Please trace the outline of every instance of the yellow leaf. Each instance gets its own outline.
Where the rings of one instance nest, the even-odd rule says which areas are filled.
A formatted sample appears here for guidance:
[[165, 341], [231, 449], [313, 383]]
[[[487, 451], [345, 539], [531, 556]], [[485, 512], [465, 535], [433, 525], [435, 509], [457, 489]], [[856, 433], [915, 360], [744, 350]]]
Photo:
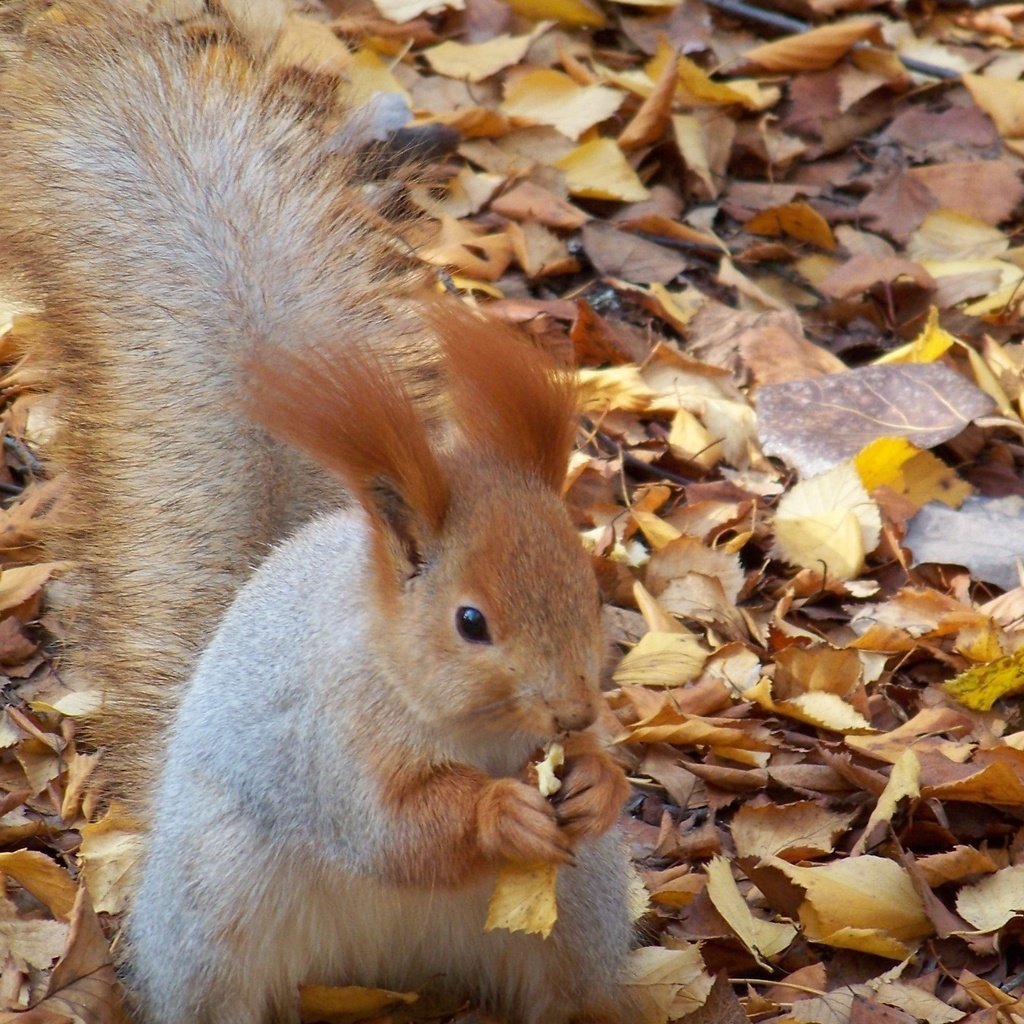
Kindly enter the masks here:
[[717, 750], [730, 749], [765, 752], [774, 749], [767, 732], [758, 727], [742, 727], [729, 719], [704, 717], [682, 713], [671, 705], [664, 705], [658, 710], [629, 727], [629, 742], [654, 743], [670, 743], [682, 746], [711, 746]]
[[[521, 123], [549, 125], [574, 140], [590, 127], [612, 116], [624, 100], [624, 95], [618, 90], [599, 85], [583, 86], [578, 84], [568, 75], [552, 69], [541, 69], [515, 78], [506, 86], [502, 112]], [[605, 140], [621, 154], [614, 142]]]
[[767, 959], [785, 950], [796, 936], [797, 930], [792, 925], [767, 921], [754, 916], [735, 883], [729, 861], [721, 856], [716, 856], [705, 866], [708, 879], [707, 894], [717, 910], [761, 966], [768, 969]]
[[808, 242], [830, 251], [835, 249], [836, 243], [828, 222], [815, 209], [805, 202], [793, 202], [762, 210], [747, 221], [746, 229], [753, 233], [773, 237], [785, 234], [798, 240]]
[[[976, 380], [978, 386], [990, 396], [1003, 414], [1013, 419], [1019, 419], [1014, 410], [1013, 406], [995, 373], [990, 369], [981, 355], [973, 348], [969, 346], [963, 346], [964, 350]], [[1014, 290], [1014, 297], [1021, 287], [1018, 283]]]
[[557, 919], [556, 885], [558, 867], [553, 864], [506, 864], [499, 869], [489, 905], [485, 931], [498, 929], [539, 934], [545, 938], [549, 936]]
[[669, 543], [682, 535], [680, 531], [653, 513], [637, 509], [632, 509], [632, 517], [654, 550], [665, 547]]
[[65, 869], [41, 852], [22, 849], [0, 853], [0, 873], [16, 880], [22, 887], [47, 906], [55, 917], [65, 919], [69, 918], [75, 901], [77, 886]]
[[554, 166], [564, 172], [570, 193], [579, 197], [611, 200], [625, 202], [635, 202], [648, 198], [649, 193], [615, 142], [609, 139], [599, 138], [583, 144], [555, 162]]
[[715, 980], [707, 973], [698, 946], [695, 942], [678, 949], [669, 949], [661, 947], [645, 947], [632, 952], [627, 965], [624, 983], [637, 1005], [638, 1018], [635, 1024], [663, 1024], [667, 1019], [676, 1020], [699, 1009], [705, 1003]]
[[60, 562], [50, 562], [33, 565], [19, 566], [0, 570], [0, 611], [16, 607], [34, 595], [53, 574], [66, 568], [68, 563]]
[[809, 940], [839, 947], [855, 949], [894, 959], [903, 959], [913, 951], [917, 941], [931, 934], [933, 929], [910, 878], [899, 865], [889, 859], [861, 855], [810, 867], [793, 866], [777, 858], [771, 864], [805, 891], [806, 898], [799, 908], [799, 916]]
[[955, 647], [958, 653], [976, 663], [986, 663], [993, 662], [1009, 653], [1004, 632], [993, 620], [989, 619], [981, 623], [966, 626], [958, 632]]
[[843, 734], [874, 731], [869, 722], [854, 708], [836, 694], [820, 691], [799, 694], [791, 698], [777, 701], [773, 698], [770, 679], [766, 675], [743, 693], [744, 699], [751, 700], [770, 712]]
[[276, 67], [296, 67], [315, 75], [324, 74], [340, 77], [345, 76], [351, 61], [351, 55], [345, 44], [330, 28], [328, 24], [299, 14], [290, 14], [284, 23], [271, 58], [272, 65]]
[[791, 564], [815, 570], [831, 578], [843, 580], [855, 577], [863, 569], [865, 556], [877, 546], [881, 530], [881, 518], [877, 505], [870, 499], [851, 462], [846, 462], [823, 474], [800, 482], [780, 500], [775, 517], [775, 554]]
[[1024, 139], [1024, 81], [995, 79], [973, 74], [965, 74], [961, 79], [974, 101], [992, 119], [1002, 139]]
[[420, 252], [422, 259], [435, 265], [455, 267], [473, 277], [486, 280], [496, 280], [505, 272], [512, 258], [511, 244], [506, 233], [480, 234], [475, 226], [444, 215], [441, 219], [441, 229], [435, 241]]
[[938, 311], [933, 305], [930, 309], [926, 323], [920, 334], [911, 342], [889, 352], [874, 361], [878, 364], [903, 363], [921, 363], [934, 362], [953, 345], [959, 340], [939, 326]]
[[907, 255], [913, 260], [924, 263], [932, 275], [938, 278], [949, 272], [969, 272], [973, 269], [987, 268], [997, 272], [1001, 281], [1008, 284], [1003, 275], [1008, 273], [1019, 278], [1020, 270], [998, 259], [1010, 248], [1010, 240], [1006, 233], [973, 215], [954, 210], [940, 208], [929, 213], [907, 242]]
[[477, 83], [522, 60], [533, 41], [551, 26], [549, 22], [538, 25], [530, 34], [515, 36], [505, 34], [474, 44], [465, 44], [449, 40], [422, 52], [436, 73], [452, 78]]
[[904, 438], [878, 438], [866, 446], [854, 459], [854, 464], [866, 490], [872, 490], [883, 485], [905, 496], [918, 508], [931, 501], [940, 501], [956, 509], [972, 492], [972, 487], [957, 476], [953, 469], [929, 452], [921, 450]]
[[117, 913], [123, 910], [129, 889], [128, 881], [135, 869], [142, 854], [143, 836], [139, 823], [128, 815], [122, 806], [113, 801], [102, 820], [82, 826], [82, 840], [80, 857], [90, 898], [97, 912]]
[[304, 1021], [331, 1022], [336, 1020], [348, 1022], [355, 1015], [376, 1017], [383, 1011], [397, 1004], [412, 1004], [418, 1000], [418, 994], [413, 992], [396, 992], [383, 989], [365, 988], [353, 986], [335, 987], [311, 985], [300, 985], [300, 1018]]
[[1024, 691], [1024, 646], [1014, 653], [985, 664], [973, 666], [950, 681], [943, 684], [942, 689], [963, 705], [977, 711], [989, 711], [995, 702], [1003, 697]]
[[963, 887], [956, 897], [957, 912], [978, 930], [985, 933], [997, 931], [1024, 910], [1024, 865], [1016, 865], [1002, 869], [972, 885]]
[[407, 97], [408, 92], [377, 53], [370, 49], [362, 49], [352, 56], [343, 81], [338, 88], [338, 95], [346, 106], [352, 108], [373, 102], [378, 95], [397, 93]]
[[693, 462], [705, 468], [710, 469], [724, 458], [722, 447], [715, 438], [694, 414], [684, 409], [680, 409], [674, 414], [668, 438], [669, 448], [676, 457]]
[[642, 376], [638, 367], [633, 364], [600, 369], [584, 368], [578, 371], [577, 378], [579, 382], [581, 403], [585, 409], [617, 409], [640, 412], [647, 411], [656, 396]]
[[[685, 95], [695, 100], [714, 105], [728, 105], [737, 104], [751, 110], [763, 110], [775, 104], [780, 96], [778, 89], [764, 89], [757, 82], [750, 80], [731, 80], [727, 83], [714, 82], [704, 69], [685, 56], [676, 56], [672, 51], [672, 56], [677, 62], [679, 83]], [[656, 81], [666, 55], [660, 52], [648, 65], [647, 70], [652, 79]]]
[[518, 14], [533, 20], [549, 19], [568, 25], [599, 27], [603, 26], [606, 20], [604, 14], [597, 8], [585, 0], [509, 0], [508, 6]]
[[844, 56], [856, 42], [870, 38], [880, 41], [878, 20], [872, 19], [855, 19], [817, 28], [755, 47], [744, 54], [744, 59], [773, 72], [791, 72], [827, 69]]
[[103, 693], [99, 690], [87, 690], [83, 691], [70, 691], [51, 703], [39, 700], [29, 701], [30, 705], [33, 709], [46, 712], [55, 711], [67, 717], [86, 717], [99, 709], [103, 702]]
[[477, 280], [461, 275], [455, 274], [450, 276], [452, 285], [460, 291], [470, 293], [479, 292], [496, 299], [504, 298], [504, 293], [494, 285], [489, 282]]
[[638, 609], [643, 617], [648, 629], [652, 632], [690, 634], [677, 619], [670, 615], [640, 582], [636, 581], [633, 585], [633, 595]]
[[885, 787], [878, 800], [860, 837], [851, 852], [854, 856], [862, 853], [877, 824], [890, 821], [902, 799], [919, 797], [920, 793], [921, 768], [916, 755], [912, 749], [907, 748], [893, 766]]
[[614, 672], [613, 679], [617, 686], [631, 685], [657, 687], [671, 687], [683, 685], [698, 678], [710, 654], [696, 636], [682, 633], [648, 632], [622, 660]]

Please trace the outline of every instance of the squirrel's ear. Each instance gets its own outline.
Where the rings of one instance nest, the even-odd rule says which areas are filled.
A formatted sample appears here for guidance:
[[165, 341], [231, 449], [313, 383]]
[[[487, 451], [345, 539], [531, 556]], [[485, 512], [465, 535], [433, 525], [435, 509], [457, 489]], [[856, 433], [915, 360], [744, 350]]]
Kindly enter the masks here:
[[561, 491], [577, 427], [577, 386], [573, 375], [560, 367], [520, 329], [478, 313], [459, 301], [439, 300], [428, 304], [424, 316], [436, 333], [445, 358], [453, 416], [465, 441], [476, 451], [489, 453], [544, 482], [556, 492]]
[[361, 499], [366, 510], [383, 530], [378, 539], [391, 549], [392, 561], [397, 563], [404, 576], [416, 575], [426, 560], [426, 553], [433, 535], [433, 530], [410, 505], [397, 486], [388, 478], [381, 476], [369, 482]]
[[281, 351], [262, 353], [248, 361], [247, 413], [279, 439], [304, 452], [337, 474], [355, 495], [377, 527], [379, 541], [414, 568], [422, 563], [424, 549], [442, 528], [449, 501], [447, 481], [431, 446], [421, 417], [404, 388], [379, 359], [348, 340], [328, 350], [321, 347], [294, 352]]

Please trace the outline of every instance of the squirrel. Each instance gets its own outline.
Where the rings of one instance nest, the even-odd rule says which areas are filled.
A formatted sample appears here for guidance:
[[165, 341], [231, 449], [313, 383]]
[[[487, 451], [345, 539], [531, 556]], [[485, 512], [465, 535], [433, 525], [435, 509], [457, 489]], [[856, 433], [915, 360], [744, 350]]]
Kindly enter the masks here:
[[[104, 690], [93, 734], [122, 766], [115, 782], [150, 818], [143, 863], [127, 916], [125, 973], [137, 1018], [146, 1024], [258, 1024], [297, 1021], [297, 986], [306, 983], [413, 989], [432, 983], [450, 998], [475, 1001], [510, 1024], [630, 1024], [635, 1017], [619, 983], [632, 941], [626, 857], [615, 825], [629, 785], [595, 733], [601, 639], [597, 582], [559, 495], [574, 432], [574, 397], [564, 375], [513, 330], [428, 293], [357, 177], [359, 157], [335, 142], [328, 151], [308, 108], [256, 58], [243, 67], [176, 30], [101, 0], [70, 0], [5, 51], [0, 78], [2, 292], [30, 319], [33, 357], [58, 394], [55, 461], [67, 484], [47, 541], [53, 554], [77, 563], [59, 599], [71, 641], [68, 673]], [[558, 919], [550, 938], [483, 929], [489, 894], [502, 864], [558, 864]], [[562, 791], [549, 801], [521, 777], [534, 751], [556, 737], [566, 746]]]

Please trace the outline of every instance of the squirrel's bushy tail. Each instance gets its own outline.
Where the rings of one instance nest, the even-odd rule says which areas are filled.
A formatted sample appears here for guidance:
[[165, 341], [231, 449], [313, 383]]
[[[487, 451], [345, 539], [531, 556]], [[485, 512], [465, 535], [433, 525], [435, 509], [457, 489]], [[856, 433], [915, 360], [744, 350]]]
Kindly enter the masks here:
[[34, 356], [57, 395], [59, 413], [51, 459], [66, 476], [66, 496], [47, 537], [51, 556], [77, 564], [62, 589], [61, 608], [73, 643], [66, 666], [78, 683], [102, 689], [105, 703], [92, 731], [98, 742], [116, 745], [120, 780], [138, 790], [159, 752], [154, 741], [174, 710], [174, 694], [241, 581], [272, 543], [326, 500], [337, 501], [336, 487], [250, 424], [239, 411], [240, 363], [261, 346], [322, 344], [347, 339], [400, 353], [412, 327], [403, 299], [414, 275], [354, 178], [353, 158], [328, 151], [305, 109], [253, 61], [240, 61], [111, 3], [87, 0], [65, 6], [61, 23], [38, 22], [4, 64], [0, 85], [0, 291], [36, 318]]

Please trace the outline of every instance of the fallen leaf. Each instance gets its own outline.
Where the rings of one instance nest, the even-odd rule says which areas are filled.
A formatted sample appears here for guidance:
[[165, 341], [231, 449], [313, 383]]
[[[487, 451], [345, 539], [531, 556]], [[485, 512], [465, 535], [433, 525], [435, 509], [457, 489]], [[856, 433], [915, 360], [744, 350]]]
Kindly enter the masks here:
[[912, 521], [904, 543], [912, 552], [914, 565], [930, 562], [965, 565], [977, 579], [986, 580], [1010, 590], [1019, 582], [1014, 560], [1024, 557], [1024, 538], [1020, 526], [1024, 511], [1024, 498], [1014, 496], [997, 499], [975, 496], [966, 499], [959, 509], [950, 509], [937, 503], [926, 504]]
[[828, 223], [812, 206], [803, 202], [795, 202], [763, 210], [747, 221], [745, 228], [750, 232], [771, 237], [787, 235], [795, 239], [813, 244], [830, 252], [836, 248], [836, 242]]
[[758, 431], [765, 454], [777, 455], [805, 475], [820, 473], [853, 456], [879, 437], [903, 437], [925, 450], [952, 438], [977, 417], [990, 412], [995, 407], [991, 398], [956, 372], [941, 364], [915, 364], [911, 365], [869, 367], [812, 379], [765, 386], [758, 392]]
[[705, 866], [708, 878], [707, 893], [716, 909], [740, 940], [761, 966], [768, 968], [767, 960], [785, 950], [797, 935], [797, 929], [791, 925], [774, 922], [755, 917], [740, 892], [733, 877], [731, 865], [724, 857], [715, 857]]
[[615, 142], [609, 139], [599, 138], [583, 144], [566, 156], [556, 161], [554, 165], [564, 172], [570, 193], [586, 198], [633, 202], [647, 198], [648, 192]]
[[865, 447], [854, 459], [854, 464], [865, 487], [870, 491], [882, 485], [904, 496], [918, 508], [936, 500], [953, 508], [959, 507], [972, 492], [971, 486], [957, 476], [954, 470], [929, 452], [920, 450], [904, 438], [878, 438]]
[[766, 70], [774, 72], [791, 72], [828, 69], [839, 60], [858, 42], [869, 39], [879, 41], [879, 22], [874, 19], [854, 19], [849, 21], [823, 26], [747, 50], [743, 56], [746, 60], [759, 65]]
[[704, 1004], [714, 984], [713, 979], [708, 975], [697, 944], [689, 944], [677, 949], [646, 947], [633, 951], [628, 962], [624, 984], [637, 1003], [640, 1016], [637, 1024], [663, 1024], [670, 1017], [675, 1020], [681, 1015], [695, 1010]]
[[10, 900], [0, 898], [0, 946], [8, 956], [35, 968], [46, 969], [59, 957], [68, 934], [68, 925], [62, 922], [21, 918]]
[[961, 887], [956, 898], [956, 909], [961, 916], [981, 932], [996, 932], [1019, 914], [1024, 913], [1024, 865], [1016, 865], [1001, 869], [972, 885]]
[[618, 686], [631, 685], [658, 687], [675, 687], [691, 682], [700, 675], [709, 653], [697, 637], [689, 634], [652, 632], [646, 634], [618, 665], [612, 678]]
[[28, 850], [17, 850], [0, 853], [0, 874], [13, 878], [24, 888], [48, 907], [55, 917], [66, 919], [70, 917], [78, 888], [68, 873], [42, 852]]
[[791, 862], [799, 862], [824, 856], [834, 851], [836, 839], [847, 831], [858, 812], [831, 810], [811, 801], [799, 801], [783, 805], [741, 806], [732, 819], [731, 832], [738, 857], [755, 857], [762, 861], [776, 856]]
[[932, 888], [954, 881], [960, 881], [972, 875], [989, 874], [998, 870], [998, 866], [988, 854], [969, 846], [959, 845], [952, 850], [919, 858], [916, 865], [926, 881]]
[[910, 879], [902, 868], [891, 860], [872, 856], [861, 856], [810, 867], [795, 866], [778, 859], [772, 863], [791, 881], [805, 890], [806, 898], [799, 908], [800, 919], [809, 940], [899, 960], [906, 958], [919, 940], [931, 934], [933, 930]]
[[124, 909], [130, 887], [128, 881], [137, 867], [142, 854], [142, 835], [138, 823], [117, 802], [112, 802], [103, 818], [98, 821], [81, 826], [82, 841], [79, 855], [91, 900], [97, 912], [117, 913]]
[[773, 697], [771, 680], [764, 675], [758, 682], [743, 692], [744, 698], [755, 702], [767, 711], [843, 734], [872, 731], [871, 725], [863, 715], [836, 694], [818, 691], [804, 693], [788, 699], [778, 700]]
[[920, 765], [913, 749], [906, 749], [894, 765], [885, 788], [879, 798], [860, 837], [851, 850], [851, 856], [859, 856], [874, 839], [879, 826], [890, 822], [902, 800], [919, 797], [921, 776]]
[[420, 998], [416, 992], [398, 992], [382, 989], [357, 987], [353, 986], [333, 987], [314, 985], [299, 985], [299, 1007], [300, 1019], [305, 1022], [327, 1022], [331, 1024], [336, 1021], [348, 1024], [354, 1019], [377, 1019], [384, 1011], [399, 1005], [411, 1005]]
[[862, 571], [866, 555], [874, 550], [880, 538], [881, 520], [877, 505], [869, 497], [850, 462], [835, 467], [823, 474], [801, 481], [780, 500], [774, 521], [775, 543], [773, 554], [793, 564], [820, 571], [823, 575], [840, 580], [853, 578]]
[[568, 25], [602, 27], [605, 23], [605, 15], [598, 7], [586, 0], [508, 0], [508, 6], [524, 17], [535, 20], [550, 19]]
[[[552, 126], [572, 140], [578, 139], [583, 132], [615, 114], [625, 96], [616, 90], [600, 85], [580, 86], [564, 73], [548, 69], [542, 69], [514, 78], [506, 87], [502, 111], [521, 124], [540, 124]], [[616, 151], [615, 143], [610, 140], [599, 140], [608, 143]]]
[[28, 1013], [17, 1017], [29, 1024], [130, 1024], [124, 997], [113, 965], [110, 949], [99, 920], [89, 901], [86, 889], [83, 885], [78, 890], [72, 912], [66, 947], [49, 980], [45, 997]]
[[518, 36], [500, 35], [480, 43], [464, 44], [450, 39], [422, 52], [434, 70], [440, 74], [476, 83], [490, 77], [505, 68], [522, 60], [530, 46], [550, 25], [541, 22], [528, 34]]
[[557, 865], [548, 863], [529, 864], [506, 864], [498, 869], [484, 930], [505, 929], [509, 931], [533, 933], [547, 938], [553, 929], [558, 916], [556, 896]]
[[0, 570], [0, 612], [13, 608], [23, 603], [39, 591], [42, 586], [55, 574], [67, 568], [66, 563], [48, 562], [32, 565], [11, 567]]

